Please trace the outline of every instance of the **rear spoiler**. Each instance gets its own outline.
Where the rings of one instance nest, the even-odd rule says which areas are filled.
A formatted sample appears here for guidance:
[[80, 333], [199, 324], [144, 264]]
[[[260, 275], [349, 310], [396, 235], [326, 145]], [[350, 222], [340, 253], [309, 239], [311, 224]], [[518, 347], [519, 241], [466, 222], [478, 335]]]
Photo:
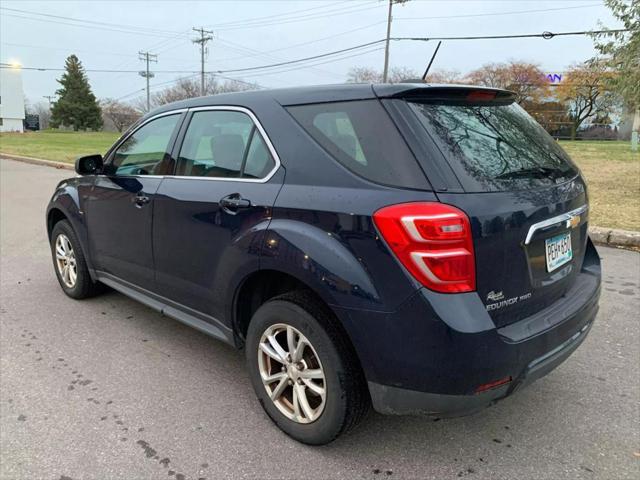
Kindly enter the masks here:
[[479, 86], [459, 85], [436, 85], [413, 83], [411, 84], [386, 84], [373, 86], [374, 91], [379, 98], [399, 98], [418, 103], [439, 103], [469, 105], [508, 105], [514, 102], [516, 98], [515, 93], [507, 90]]

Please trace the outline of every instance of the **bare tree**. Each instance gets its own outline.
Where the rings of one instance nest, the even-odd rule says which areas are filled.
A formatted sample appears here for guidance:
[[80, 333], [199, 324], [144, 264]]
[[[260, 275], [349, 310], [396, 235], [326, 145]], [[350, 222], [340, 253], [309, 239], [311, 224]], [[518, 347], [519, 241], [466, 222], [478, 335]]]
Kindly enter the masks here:
[[102, 113], [106, 120], [111, 123], [118, 132], [122, 132], [126, 128], [140, 118], [141, 114], [140, 112], [130, 105], [114, 99], [106, 99], [102, 101]]
[[448, 84], [461, 84], [465, 82], [460, 72], [456, 70], [436, 69], [428, 74], [426, 80], [427, 83]]
[[380, 83], [382, 80], [382, 74], [378, 71], [373, 68], [367, 67], [353, 67], [349, 70], [348, 75], [347, 82], [352, 83]]
[[[348, 71], [347, 83], [383, 83], [383, 74], [375, 69], [368, 67], [354, 67]], [[406, 67], [394, 67], [390, 69], [388, 76], [388, 83], [399, 83], [405, 81], [419, 78], [419, 75], [414, 71]]]
[[[151, 103], [153, 108], [164, 104], [196, 97], [201, 96], [200, 90], [201, 88], [199, 79], [193, 78], [181, 78], [175, 84], [164, 89], [152, 95]], [[208, 75], [205, 80], [205, 95], [212, 95], [222, 93], [251, 90], [255, 90], [260, 88], [257, 84], [231, 79], [222, 81], [218, 81], [213, 75]]]

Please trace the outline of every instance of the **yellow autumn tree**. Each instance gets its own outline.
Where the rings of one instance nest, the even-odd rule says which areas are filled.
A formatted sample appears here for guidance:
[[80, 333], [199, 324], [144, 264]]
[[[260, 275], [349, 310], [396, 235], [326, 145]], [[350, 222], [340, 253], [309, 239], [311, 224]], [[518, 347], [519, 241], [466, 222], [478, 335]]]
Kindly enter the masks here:
[[615, 106], [618, 99], [615, 93], [607, 88], [607, 81], [613, 74], [604, 62], [598, 61], [590, 61], [575, 65], [565, 72], [562, 83], [556, 89], [557, 100], [567, 105], [569, 119], [571, 123], [571, 138], [575, 139], [577, 131], [586, 120], [591, 118], [608, 116]]

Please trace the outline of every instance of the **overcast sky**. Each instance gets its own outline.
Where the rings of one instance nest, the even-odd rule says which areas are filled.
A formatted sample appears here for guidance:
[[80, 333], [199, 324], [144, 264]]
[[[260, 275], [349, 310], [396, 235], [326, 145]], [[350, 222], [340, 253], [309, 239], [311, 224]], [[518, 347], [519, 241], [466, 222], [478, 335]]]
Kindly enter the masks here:
[[[338, 50], [384, 38], [386, 26], [387, 0], [326, 1], [262, 0], [211, 1], [48, 1], [2, 0], [0, 6], [0, 60], [5, 63], [16, 61], [26, 67], [61, 68], [68, 54], [76, 53], [88, 70], [130, 70], [134, 73], [89, 72], [88, 76], [97, 98], [111, 97], [131, 100], [142, 94], [145, 80], [134, 72], [143, 67], [137, 52], [143, 49], [158, 54], [158, 63], [151, 66], [157, 72], [152, 85], [165, 83], [191, 73], [160, 73], [167, 70], [191, 72], [200, 70], [199, 47], [190, 41], [196, 36], [191, 27], [204, 27], [214, 32], [206, 63], [207, 70], [231, 70], [292, 60]], [[618, 26], [602, 2], [593, 0], [549, 1], [413, 0], [406, 4], [394, 6], [392, 35], [413, 37], [497, 35], [588, 30], [597, 28], [600, 22], [609, 28]], [[498, 40], [446, 41], [441, 47], [433, 68], [453, 69], [465, 72], [489, 62], [500, 62], [515, 59], [538, 63], [546, 73], [559, 73], [573, 63], [582, 61], [596, 54], [590, 37], [569, 37]], [[345, 53], [340, 60], [330, 57], [315, 60], [316, 65], [293, 65], [266, 70], [224, 73], [228, 77], [238, 78], [268, 87], [338, 83], [344, 81], [351, 66], [367, 66], [382, 69], [384, 53], [381, 45]], [[435, 46], [435, 42], [402, 42], [392, 42], [390, 65], [408, 67], [419, 72], [423, 70]], [[24, 93], [32, 103], [42, 100], [42, 96], [54, 94], [61, 71], [23, 71]]]

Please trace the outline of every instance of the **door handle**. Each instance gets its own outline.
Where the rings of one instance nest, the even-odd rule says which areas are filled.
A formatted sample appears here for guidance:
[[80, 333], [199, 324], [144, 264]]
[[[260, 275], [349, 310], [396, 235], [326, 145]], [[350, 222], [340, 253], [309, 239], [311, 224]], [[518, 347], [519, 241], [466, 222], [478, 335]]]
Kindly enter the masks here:
[[142, 193], [139, 193], [134, 197], [133, 201], [138, 208], [142, 207], [150, 202], [150, 198]]
[[242, 198], [239, 193], [235, 193], [226, 196], [221, 199], [219, 203], [222, 208], [229, 213], [234, 214], [240, 209], [247, 208], [251, 207], [251, 203], [248, 199]]

